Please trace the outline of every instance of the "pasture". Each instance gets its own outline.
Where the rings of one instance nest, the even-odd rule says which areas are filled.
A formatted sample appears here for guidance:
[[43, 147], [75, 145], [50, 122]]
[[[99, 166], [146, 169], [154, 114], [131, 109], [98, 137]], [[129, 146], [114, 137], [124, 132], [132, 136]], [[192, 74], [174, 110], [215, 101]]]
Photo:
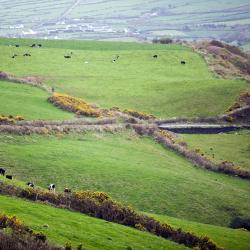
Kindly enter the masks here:
[[69, 119], [73, 118], [73, 114], [63, 111], [55, 107], [47, 101], [49, 94], [42, 90], [34, 87], [21, 84], [7, 82], [1, 81], [0, 84], [0, 114], [7, 115], [21, 115], [26, 120], [60, 120]]
[[[14, 40], [2, 39], [0, 48], [1, 54], [0, 66], [1, 70], [20, 76], [32, 76], [44, 78], [44, 82], [54, 88], [57, 92], [61, 92], [82, 98], [90, 103], [106, 108], [117, 106], [124, 109], [128, 108], [148, 113], [164, 118], [176, 116], [181, 117], [210, 116], [222, 113], [228, 108], [238, 95], [241, 90], [247, 88], [247, 84], [240, 80], [224, 80], [216, 78], [208, 69], [206, 64], [202, 57], [189, 49], [178, 45], [144, 45], [129, 43], [96, 42], [92, 43], [88, 42], [61, 41], [57, 49], [54, 41], [40, 41], [45, 47], [39, 48], [29, 48], [27, 40], [20, 41], [21, 48], [6, 45], [14, 44]], [[22, 54], [29, 52], [31, 57], [23, 57]], [[72, 53], [70, 60], [63, 57]], [[111, 61], [119, 54], [119, 59], [114, 62]], [[11, 58], [14, 53], [19, 55], [15, 59]], [[185, 65], [180, 64], [182, 60], [186, 61]], [[155, 54], [159, 55], [157, 59], [153, 58]], [[31, 40], [31, 44], [36, 40]]]
[[191, 149], [201, 149], [201, 152], [205, 153], [208, 157], [218, 163], [226, 160], [231, 161], [237, 166], [238, 165], [245, 168], [250, 168], [250, 132], [247, 130], [243, 131], [232, 133], [215, 134], [207, 135], [181, 135], [180, 138], [187, 142]]
[[[155, 247], [162, 250], [166, 249], [175, 250], [184, 250], [188, 248], [175, 243], [147, 233], [127, 227], [87, 216], [82, 214], [48, 206], [9, 197], [0, 196], [0, 213], [14, 214], [23, 221], [23, 222], [34, 230], [45, 233], [50, 241], [56, 244], [63, 245], [70, 241], [74, 247], [82, 243], [85, 248], [93, 250], [103, 249], [106, 250], [112, 249], [116, 250], [119, 249], [123, 250], [130, 246], [133, 249], [154, 249]], [[42, 225], [48, 225], [47, 228]]]
[[238, 214], [246, 217], [249, 216], [249, 204], [245, 202], [249, 197], [250, 192], [248, 181], [197, 168], [180, 156], [173, 152], [165, 149], [148, 138], [141, 138], [131, 132], [125, 132], [121, 134], [90, 133], [82, 135], [75, 135], [41, 136], [37, 135], [27, 136], [12, 136], [0, 135], [0, 157], [9, 174], [13, 174], [15, 179], [26, 181], [31, 181], [40, 186], [46, 188], [49, 183], [55, 183], [58, 190], [63, 190], [66, 186], [76, 190], [95, 190], [107, 192], [115, 199], [132, 206], [138, 210], [148, 212], [172, 216], [189, 220], [226, 226], [230, 223], [231, 219]]

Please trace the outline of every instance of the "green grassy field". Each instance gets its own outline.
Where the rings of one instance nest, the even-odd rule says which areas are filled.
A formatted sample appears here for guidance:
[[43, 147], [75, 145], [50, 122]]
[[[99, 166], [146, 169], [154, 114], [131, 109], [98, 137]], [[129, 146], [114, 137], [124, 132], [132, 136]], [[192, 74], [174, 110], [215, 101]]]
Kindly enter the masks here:
[[73, 114], [63, 111], [55, 107], [47, 101], [49, 94], [42, 90], [35, 87], [29, 86], [23, 84], [19, 84], [2, 81], [0, 81], [0, 114], [7, 115], [19, 115], [23, 116], [25, 120], [35, 120], [50, 119], [54, 120], [71, 119], [73, 116]]
[[[174, 243], [130, 228], [96, 219], [77, 213], [44, 205], [4, 196], [0, 196], [1, 207], [0, 208], [0, 213], [14, 214], [20, 218], [30, 227], [34, 230], [45, 233], [53, 243], [60, 244], [64, 244], [70, 240], [75, 246], [81, 243], [88, 249], [120, 249], [126, 249], [127, 246], [137, 249], [188, 249], [183, 246]], [[171, 225], [177, 228], [181, 227], [183, 229], [201, 236], [207, 236], [221, 246], [229, 250], [249, 250], [250, 237], [248, 232], [210, 225], [181, 220], [171, 217], [148, 214], [160, 221]], [[43, 227], [46, 223], [49, 227], [47, 228]]]
[[156, 215], [151, 215], [155, 218], [164, 223], [164, 222], [169, 224], [176, 228], [180, 227], [187, 231], [190, 231], [198, 235], [203, 236], [209, 236], [210, 238], [221, 246], [228, 250], [249, 250], [250, 248], [250, 237], [249, 232], [244, 231], [239, 229], [236, 230], [212, 225], [198, 223], [189, 221], [181, 220], [172, 217]]
[[[23, 222], [34, 230], [45, 233], [50, 241], [56, 244], [63, 245], [67, 243], [65, 242], [71, 241], [74, 247], [82, 243], [86, 249], [103, 249], [126, 250], [129, 245], [133, 249], [167, 249], [171, 250], [180, 249], [189, 249], [175, 243], [147, 233], [127, 227], [86, 216], [82, 214], [77, 213], [36, 203], [21, 200], [8, 197], [0, 196], [0, 213], [5, 213], [15, 215], [23, 221]], [[48, 224], [48, 229], [42, 226]]]
[[[199, 55], [184, 47], [176, 45], [161, 46], [153, 45], [145, 45], [130, 43], [111, 43], [68, 41], [57, 43], [53, 41], [45, 41], [41, 43], [47, 48], [33, 49], [26, 47], [16, 48], [5, 45], [0, 46], [1, 56], [0, 69], [21, 76], [37, 76], [44, 77], [47, 84], [54, 87], [57, 91], [80, 97], [92, 103], [105, 107], [117, 106], [123, 108], [129, 108], [154, 114], [159, 117], [188, 116], [206, 116], [222, 113], [228, 108], [238, 95], [241, 90], [248, 86], [243, 81], [216, 79], [208, 69], [206, 63]], [[0, 39], [0, 44], [14, 44], [13, 40]], [[64, 59], [64, 55], [73, 51], [72, 59]], [[21, 55], [28, 51], [33, 56], [26, 58]], [[114, 64], [111, 60], [117, 55], [121, 56]], [[20, 56], [15, 59], [10, 58], [14, 52]], [[187, 65], [181, 65], [180, 60], [187, 60]], [[20, 40], [19, 44], [27, 44], [28, 40]], [[151, 58], [155, 54], [159, 55], [158, 59]]]
[[228, 225], [233, 217], [240, 214], [245, 217], [249, 216], [249, 204], [245, 202], [249, 198], [250, 188], [248, 181], [196, 168], [190, 163], [175, 153], [164, 149], [150, 139], [138, 137], [131, 132], [122, 134], [100, 134], [92, 133], [83, 135], [53, 136], [10, 136], [0, 135], [0, 157], [2, 163], [15, 178], [25, 181], [32, 181], [43, 187], [47, 187], [49, 183], [56, 183], [58, 191], [68, 186], [74, 189], [96, 190], [108, 192], [114, 199], [133, 206], [138, 210], [177, 217], [207, 223], [212, 223], [220, 225]]
[[180, 138], [188, 143], [189, 147], [193, 149], [201, 149], [201, 152], [205, 153], [209, 158], [218, 163], [226, 160], [234, 162], [234, 164], [246, 168], [250, 168], [250, 132], [247, 130], [243, 131], [231, 133], [206, 135], [181, 135]]

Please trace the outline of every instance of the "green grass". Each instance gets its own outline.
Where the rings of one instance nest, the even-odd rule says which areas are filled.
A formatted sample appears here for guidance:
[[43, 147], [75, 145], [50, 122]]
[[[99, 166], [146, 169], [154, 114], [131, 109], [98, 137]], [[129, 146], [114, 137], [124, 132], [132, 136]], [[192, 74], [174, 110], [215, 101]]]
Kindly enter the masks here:
[[96, 190], [108, 192], [115, 199], [123, 203], [133, 205], [137, 210], [167, 215], [190, 220], [221, 225], [228, 225], [233, 217], [240, 215], [246, 217], [250, 216], [248, 199], [250, 194], [250, 187], [248, 181], [196, 168], [190, 163], [175, 153], [164, 149], [149, 138], [140, 139], [131, 132], [122, 134], [94, 134], [59, 136], [41, 136], [37, 135], [27, 136], [14, 136], [0, 135], [0, 152], [1, 164], [7, 168], [9, 173], [13, 174], [15, 178], [25, 181], [32, 181], [39, 186], [46, 187], [50, 183], [55, 183], [59, 191], [68, 186], [74, 189]]
[[[0, 43], [4, 45], [0, 46], [1, 57], [4, 59], [0, 61], [0, 69], [21, 76], [41, 76], [45, 78], [48, 85], [55, 87], [56, 91], [80, 97], [91, 103], [95, 103], [103, 107], [117, 106], [123, 108], [129, 108], [154, 114], [159, 117], [188, 116], [209, 116], [223, 113], [231, 104], [239, 94], [240, 90], [247, 87], [246, 83], [238, 80], [223, 80], [215, 78], [209, 71], [205, 62], [199, 55], [184, 47], [177, 45], [151, 45], [131, 43], [62, 41], [42, 41], [45, 47], [41, 49], [32, 49], [28, 47], [13, 48], [5, 45], [14, 43], [31, 44], [35, 40], [12, 40], [0, 39]], [[29, 52], [32, 56], [28, 58], [20, 56], [13, 60], [10, 56], [14, 53], [21, 55], [25, 52]], [[63, 56], [72, 51], [73, 55], [70, 60], [66, 60]], [[115, 63], [110, 62], [116, 55], [120, 55], [119, 60]], [[187, 65], [181, 65], [180, 60], [187, 60]], [[156, 53], [160, 57], [156, 60], [151, 57]], [[90, 62], [85, 65], [85, 61]]]
[[171, 225], [176, 228], [182, 228], [183, 230], [190, 231], [196, 234], [202, 236], [207, 236], [219, 245], [223, 247], [228, 250], [250, 250], [250, 236], [249, 232], [243, 231], [239, 229], [231, 229], [207, 224], [203, 224], [189, 221], [182, 220], [171, 217], [166, 216], [154, 215], [149, 214], [163, 223], [167, 223]]
[[[97, 219], [81, 214], [37, 203], [30, 202], [19, 199], [15, 199], [10, 197], [0, 196], [0, 213], [6, 213], [11, 215], [15, 215], [23, 221], [23, 222], [34, 230], [45, 233], [50, 241], [56, 244], [63, 245], [70, 240], [75, 248], [81, 242], [86, 249], [103, 249], [126, 250], [129, 245], [133, 249], [167, 249], [171, 250], [180, 249], [188, 249], [185, 247], [164, 239], [131, 228], [116, 224]], [[47, 228], [43, 227], [46, 223], [49, 227]]]
[[181, 135], [179, 139], [186, 141], [191, 149], [200, 149], [207, 156], [214, 161], [219, 163], [226, 160], [229, 161], [234, 162], [234, 164], [246, 168], [250, 168], [250, 132], [247, 130], [238, 132], [221, 134], [203, 135]]
[[35, 87], [29, 86], [22, 84], [11, 83], [11, 82], [0, 81], [0, 114], [7, 115], [20, 115], [24, 117], [24, 119], [30, 120], [47, 119], [59, 120], [65, 119], [69, 119], [73, 117], [73, 114], [66, 112], [56, 108], [52, 104], [47, 101], [49, 94], [42, 90]]

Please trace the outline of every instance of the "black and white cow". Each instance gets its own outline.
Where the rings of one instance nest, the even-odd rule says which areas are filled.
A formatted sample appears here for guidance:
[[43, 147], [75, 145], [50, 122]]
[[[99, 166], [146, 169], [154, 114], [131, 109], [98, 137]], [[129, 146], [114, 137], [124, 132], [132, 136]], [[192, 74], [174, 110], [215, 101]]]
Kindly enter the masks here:
[[27, 185], [30, 187], [34, 188], [34, 183], [30, 182], [27, 182]]
[[0, 175], [3, 175], [4, 177], [6, 170], [4, 168], [0, 168]]
[[48, 188], [49, 191], [51, 191], [55, 192], [55, 184], [50, 184]]

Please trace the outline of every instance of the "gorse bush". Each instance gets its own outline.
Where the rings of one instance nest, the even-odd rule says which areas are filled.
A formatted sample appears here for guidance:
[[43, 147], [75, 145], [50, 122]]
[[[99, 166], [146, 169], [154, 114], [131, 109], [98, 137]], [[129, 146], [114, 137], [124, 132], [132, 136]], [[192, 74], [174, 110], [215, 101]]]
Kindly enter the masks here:
[[145, 113], [136, 111], [134, 110], [128, 109], [126, 109], [122, 112], [124, 113], [143, 120], [148, 120], [155, 119], [156, 117], [150, 114]]
[[17, 121], [21, 121], [25, 119], [21, 116], [17, 116], [7, 115], [9, 116], [4, 115], [0, 115], [0, 124], [13, 124]]
[[58, 193], [54, 193], [43, 190], [28, 188], [24, 189], [15, 186], [0, 182], [0, 192], [1, 194], [17, 196], [17, 197], [24, 198], [34, 201], [41, 201], [50, 203], [57, 206], [66, 208], [108, 221], [139, 229], [176, 242], [192, 248], [195, 247], [201, 250], [217, 250], [222, 249], [206, 237], [200, 237], [189, 232], [185, 232], [180, 229], [175, 229], [170, 226], [171, 225], [163, 224], [153, 218], [138, 213], [130, 207], [125, 206], [111, 199], [110, 196], [102, 192], [92, 192], [88, 191], [82, 192], [74, 192], [70, 194]]
[[101, 116], [101, 112], [96, 108], [87, 103], [79, 98], [74, 97], [64, 94], [59, 93], [55, 93], [50, 97], [48, 98], [49, 102], [53, 103], [56, 106], [64, 110], [65, 110], [76, 113], [78, 115], [83, 115], [93, 117], [99, 117]]
[[0, 217], [0, 250], [65, 250], [61, 247], [56, 247], [49, 244], [45, 235], [41, 233], [36, 233], [23, 224], [19, 219], [14, 216], [10, 216], [2, 214]]

